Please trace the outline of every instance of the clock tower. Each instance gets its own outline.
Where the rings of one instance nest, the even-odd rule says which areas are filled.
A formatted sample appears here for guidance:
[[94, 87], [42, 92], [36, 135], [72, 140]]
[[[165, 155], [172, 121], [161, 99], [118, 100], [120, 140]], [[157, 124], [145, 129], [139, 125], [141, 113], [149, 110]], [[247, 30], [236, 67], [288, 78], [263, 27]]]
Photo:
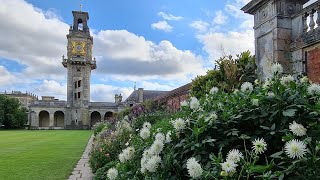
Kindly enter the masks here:
[[67, 68], [67, 105], [65, 123], [65, 127], [68, 129], [87, 129], [91, 126], [90, 122], [89, 113], [90, 91], [90, 82], [91, 70], [96, 69], [96, 63], [94, 59], [92, 59], [92, 52], [93, 38], [90, 34], [89, 28], [87, 23], [89, 19], [89, 16], [87, 12], [77, 11], [72, 11], [73, 15], [73, 26], [70, 26], [69, 33], [67, 36], [68, 43], [67, 46], [67, 57], [63, 57], [63, 61], [62, 63], [65, 68]]

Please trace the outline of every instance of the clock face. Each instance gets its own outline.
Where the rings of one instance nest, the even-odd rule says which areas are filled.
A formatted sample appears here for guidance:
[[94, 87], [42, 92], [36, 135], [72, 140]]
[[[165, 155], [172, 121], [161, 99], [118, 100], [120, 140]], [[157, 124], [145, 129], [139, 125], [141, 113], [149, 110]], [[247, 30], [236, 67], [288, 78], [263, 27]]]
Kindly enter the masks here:
[[82, 51], [83, 48], [79, 43], [76, 47], [77, 52], [78, 51]]
[[73, 41], [72, 44], [72, 55], [80, 56], [84, 56], [86, 55], [85, 46], [86, 48], [85, 44], [86, 46], [85, 42], [77, 41]]

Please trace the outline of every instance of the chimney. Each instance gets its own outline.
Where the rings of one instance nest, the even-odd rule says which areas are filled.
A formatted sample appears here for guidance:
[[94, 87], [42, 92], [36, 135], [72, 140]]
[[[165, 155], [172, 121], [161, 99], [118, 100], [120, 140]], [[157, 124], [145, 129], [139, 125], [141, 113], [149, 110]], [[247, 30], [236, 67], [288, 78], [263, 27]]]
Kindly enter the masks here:
[[143, 88], [138, 88], [138, 102], [141, 103], [143, 102]]
[[118, 94], [115, 94], [115, 103], [119, 102], [118, 101]]
[[119, 96], [119, 101], [117, 102], [121, 103], [122, 101], [122, 97], [121, 92]]

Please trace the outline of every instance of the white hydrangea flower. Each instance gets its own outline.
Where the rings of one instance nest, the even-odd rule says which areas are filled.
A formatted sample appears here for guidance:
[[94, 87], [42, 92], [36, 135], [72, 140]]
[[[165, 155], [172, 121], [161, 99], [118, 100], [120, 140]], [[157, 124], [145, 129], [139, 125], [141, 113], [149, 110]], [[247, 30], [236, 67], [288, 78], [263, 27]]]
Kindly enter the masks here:
[[294, 135], [298, 136], [302, 136], [306, 135], [306, 131], [307, 131], [305, 127], [304, 129], [304, 126], [295, 122], [294, 120], [293, 123], [290, 123], [289, 128], [291, 132], [293, 132]]
[[121, 151], [123, 152], [119, 154], [119, 159], [121, 163], [123, 163], [131, 159], [132, 159], [132, 158], [134, 155], [135, 150], [134, 147], [128, 147], [125, 149]]
[[217, 93], [219, 90], [217, 87], [212, 87], [211, 91], [210, 89], [210, 94], [212, 94], [212, 95]]
[[145, 168], [150, 172], [156, 172], [156, 171], [158, 167], [161, 162], [161, 160], [160, 156], [156, 155], [157, 156], [152, 156], [146, 163]]
[[191, 97], [190, 100], [190, 108], [194, 110], [198, 110], [200, 108], [200, 104], [197, 98], [195, 97]]
[[152, 157], [152, 153], [151, 153], [150, 149], [145, 149], [143, 155], [143, 157], [150, 158]]
[[295, 80], [294, 79], [291, 75], [285, 75], [287, 76], [283, 76], [280, 80], [281, 84], [283, 85], [287, 85], [291, 82]]
[[172, 141], [171, 136], [172, 132], [170, 131], [168, 131], [166, 135], [166, 138], [165, 143], [170, 143]]
[[143, 127], [144, 128], [150, 129], [151, 127], [151, 123], [149, 122], [144, 122]]
[[274, 98], [275, 96], [276, 95], [272, 92], [268, 92], [267, 96], [270, 98]]
[[165, 137], [163, 133], [157, 133], [155, 137], [156, 140], [159, 140], [163, 142], [165, 141]]
[[193, 156], [191, 159], [190, 157], [187, 161], [186, 165], [188, 170], [189, 176], [191, 176], [193, 178], [197, 178], [201, 176], [203, 172], [203, 170], [201, 166], [198, 162]]
[[271, 73], [274, 74], [282, 74], [283, 73], [283, 69], [282, 65], [278, 63], [275, 63], [271, 65]]
[[120, 153], [118, 156], [121, 163], [127, 162], [126, 161], [126, 159], [124, 153]]
[[164, 145], [163, 141], [157, 140], [155, 140], [151, 146], [150, 149], [151, 154], [156, 155], [160, 154], [164, 147]]
[[251, 102], [253, 106], [259, 106], [259, 100], [257, 99], [252, 99]]
[[303, 157], [306, 153], [307, 152], [307, 148], [305, 143], [299, 140], [295, 139], [292, 140], [286, 143], [284, 149], [285, 149], [285, 153], [291, 158], [293, 159], [297, 158], [299, 159]]
[[307, 76], [303, 76], [300, 80], [300, 83], [309, 83], [309, 80]]
[[220, 163], [221, 166], [223, 171], [227, 172], [228, 174], [230, 173], [234, 173], [236, 171], [236, 167], [238, 166], [234, 161], [228, 160], [226, 162], [222, 163]]
[[179, 118], [177, 119], [172, 122], [174, 127], [176, 130], [176, 131], [180, 131], [185, 129], [186, 127], [186, 123], [183, 119]]
[[259, 85], [260, 83], [259, 79], [256, 79], [254, 82], [255, 85]]
[[189, 106], [188, 102], [184, 100], [185, 101], [180, 102], [180, 106], [183, 107]]
[[267, 149], [267, 145], [264, 139], [263, 138], [259, 139], [260, 138], [256, 139], [252, 142], [253, 144], [253, 148], [252, 146], [253, 151], [257, 154], [261, 154], [265, 152]]
[[232, 151], [231, 149], [227, 155], [227, 161], [230, 160], [228, 161], [232, 161], [236, 163], [240, 161], [241, 159], [242, 157], [243, 159], [243, 154], [237, 149], [232, 149]]
[[132, 132], [133, 130], [129, 123], [127, 121], [123, 120], [122, 120], [119, 127], [120, 129], [119, 130], [121, 133], [123, 129], [128, 131]]
[[132, 158], [134, 155], [135, 150], [134, 147], [128, 147], [124, 150], [123, 149], [123, 153], [125, 154], [126, 161], [127, 160], [133, 159]]
[[118, 172], [116, 168], [110, 168], [107, 172], [107, 176], [109, 180], [115, 180], [118, 176]]
[[253, 87], [252, 83], [248, 82], [244, 82], [241, 86], [241, 91], [244, 92], [252, 92], [253, 91]]
[[315, 83], [312, 84], [308, 87], [307, 91], [309, 95], [319, 95], [320, 93], [320, 85], [318, 84], [313, 84]]
[[216, 120], [217, 120], [218, 117], [216, 113], [214, 112], [212, 112], [209, 117], [205, 118], [205, 122], [209, 122], [208, 125], [212, 125], [212, 123]]
[[150, 130], [147, 128], [142, 128], [140, 132], [140, 136], [142, 139], [146, 139], [150, 137]]
[[268, 78], [267, 78], [264, 83], [262, 87], [263, 89], [267, 89], [272, 83], [272, 81]]

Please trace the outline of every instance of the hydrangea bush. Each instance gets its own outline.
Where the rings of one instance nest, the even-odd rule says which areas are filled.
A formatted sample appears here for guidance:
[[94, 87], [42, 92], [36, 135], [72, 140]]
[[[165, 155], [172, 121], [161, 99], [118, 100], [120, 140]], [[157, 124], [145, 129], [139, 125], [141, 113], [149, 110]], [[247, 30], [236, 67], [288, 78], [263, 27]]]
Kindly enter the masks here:
[[[230, 93], [225, 92], [216, 87], [211, 88], [206, 95], [199, 99], [191, 97], [189, 101], [184, 103], [183, 110], [175, 115], [161, 119], [153, 124], [146, 122], [131, 133], [130, 140], [121, 142], [125, 145], [104, 168], [108, 179], [303, 179], [319, 179], [320, 159], [320, 120], [320, 85], [309, 83], [307, 77], [299, 77], [295, 79], [290, 75], [282, 76], [283, 67], [279, 64], [274, 64], [271, 68], [273, 76], [262, 83], [258, 79], [255, 83], [245, 82], [239, 87], [241, 89]], [[133, 152], [124, 162], [119, 158], [121, 153], [128, 152], [129, 147]]]

